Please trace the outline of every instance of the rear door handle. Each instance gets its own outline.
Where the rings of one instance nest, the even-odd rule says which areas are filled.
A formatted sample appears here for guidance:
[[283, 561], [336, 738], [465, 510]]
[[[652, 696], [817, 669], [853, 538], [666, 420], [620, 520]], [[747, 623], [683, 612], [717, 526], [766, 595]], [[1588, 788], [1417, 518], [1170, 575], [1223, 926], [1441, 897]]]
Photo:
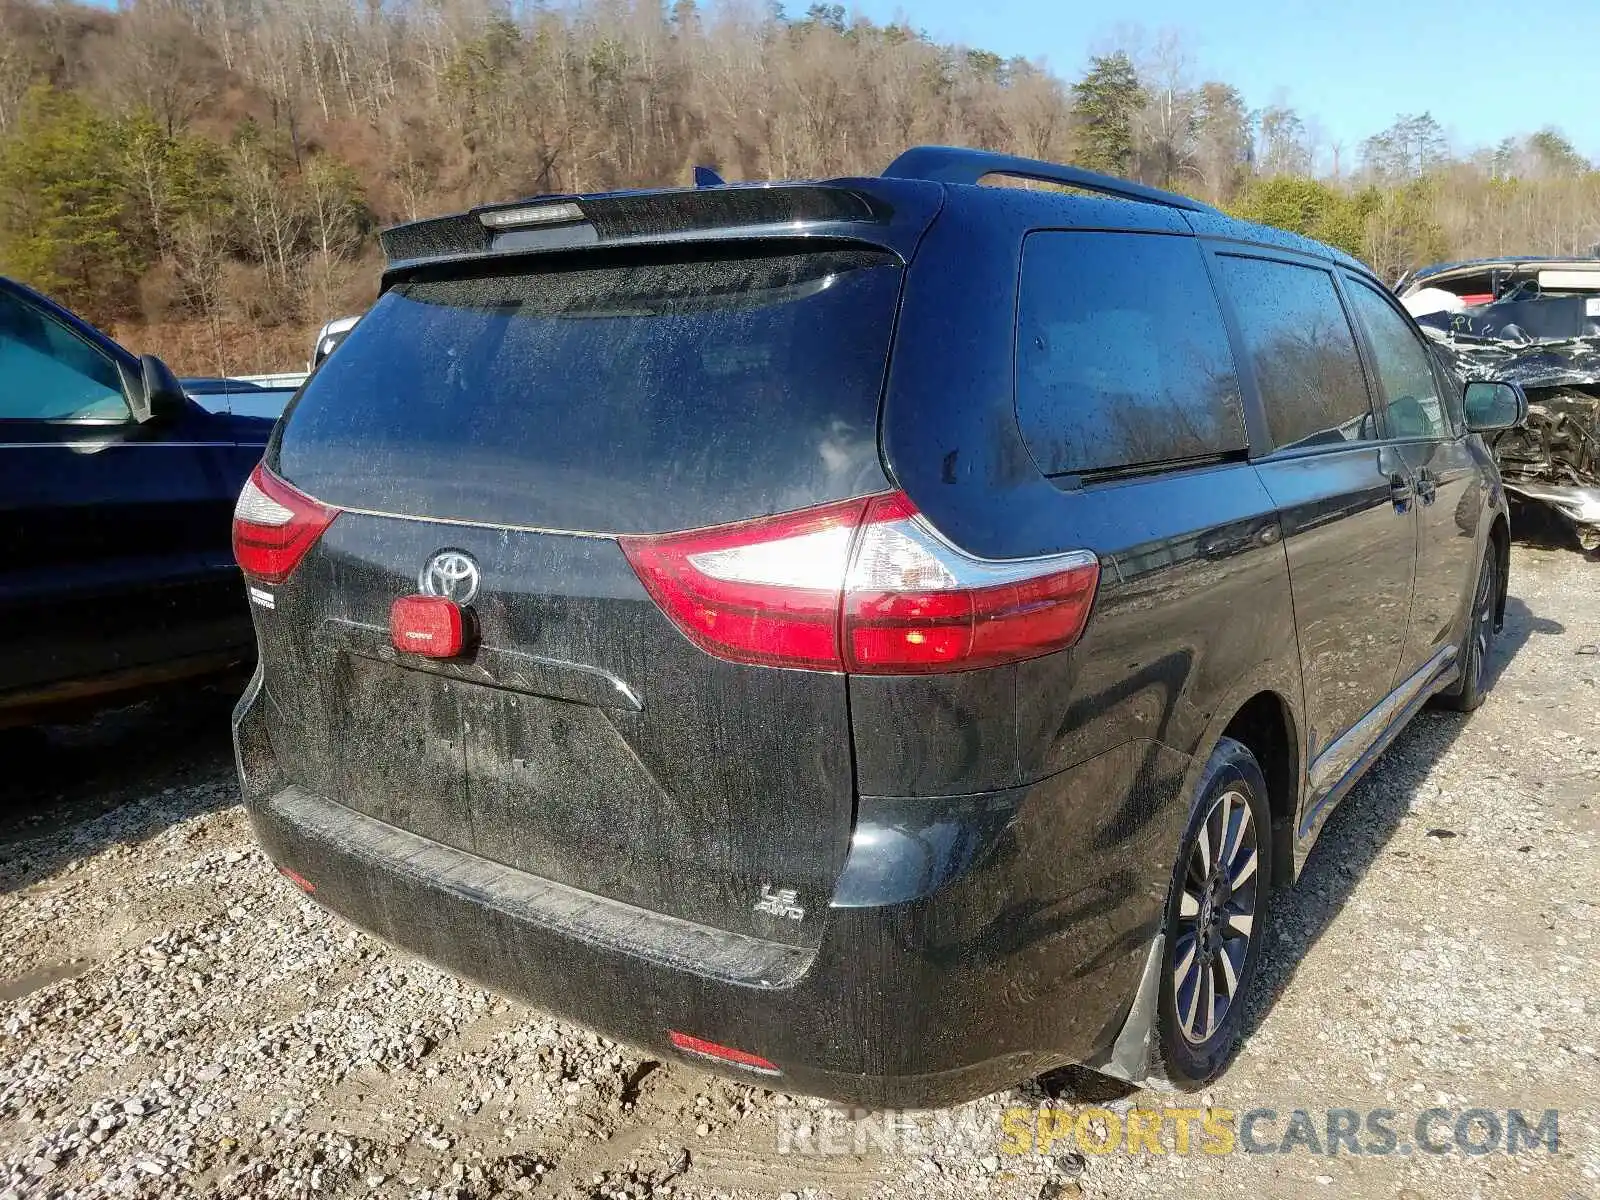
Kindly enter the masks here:
[[1436, 495], [1437, 482], [1432, 473], [1425, 469], [1418, 474], [1415, 486], [1415, 493], [1425, 505], [1433, 503]]

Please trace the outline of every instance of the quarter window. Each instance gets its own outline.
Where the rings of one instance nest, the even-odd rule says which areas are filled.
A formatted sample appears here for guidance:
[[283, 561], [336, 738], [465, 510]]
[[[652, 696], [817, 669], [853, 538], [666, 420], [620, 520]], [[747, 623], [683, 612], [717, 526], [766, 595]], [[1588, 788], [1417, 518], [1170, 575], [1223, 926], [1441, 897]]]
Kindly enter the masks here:
[[1247, 445], [1235, 368], [1218, 305], [1197, 242], [1189, 237], [1105, 232], [1043, 232], [1027, 237], [1021, 267], [1016, 393], [1019, 422], [1030, 451], [1044, 474], [1058, 476], [1205, 460], [1244, 450]]
[[1386, 402], [1389, 435], [1398, 438], [1435, 439], [1449, 436], [1448, 420], [1426, 349], [1395, 309], [1367, 284], [1347, 277], [1347, 291], [1358, 316], [1368, 335]]
[[116, 365], [60, 323], [9, 293], [0, 292], [0, 403], [0, 419], [125, 421], [129, 415]]
[[1222, 273], [1237, 312], [1274, 443], [1279, 448], [1336, 445], [1375, 438], [1377, 434], [1354, 336], [1331, 275], [1325, 270], [1272, 260], [1221, 256]]

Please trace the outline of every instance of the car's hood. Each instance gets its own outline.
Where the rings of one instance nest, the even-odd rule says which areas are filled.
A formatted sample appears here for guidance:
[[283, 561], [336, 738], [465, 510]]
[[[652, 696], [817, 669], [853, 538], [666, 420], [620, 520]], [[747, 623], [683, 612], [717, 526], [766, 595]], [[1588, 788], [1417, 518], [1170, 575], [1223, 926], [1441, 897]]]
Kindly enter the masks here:
[[1519, 345], [1494, 339], [1435, 336], [1436, 343], [1465, 379], [1495, 379], [1518, 383], [1527, 388], [1580, 387], [1600, 383], [1600, 336]]

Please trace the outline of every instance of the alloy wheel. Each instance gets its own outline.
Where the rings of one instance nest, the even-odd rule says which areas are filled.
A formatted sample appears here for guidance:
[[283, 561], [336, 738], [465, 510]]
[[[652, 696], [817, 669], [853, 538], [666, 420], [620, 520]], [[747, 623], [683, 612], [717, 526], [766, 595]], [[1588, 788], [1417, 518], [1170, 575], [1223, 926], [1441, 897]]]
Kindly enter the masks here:
[[1180, 894], [1173, 957], [1173, 994], [1179, 1027], [1185, 1039], [1196, 1046], [1205, 1042], [1216, 1032], [1240, 994], [1240, 983], [1256, 921], [1259, 890], [1259, 836], [1246, 796], [1235, 788], [1218, 794], [1194, 839]]
[[1490, 643], [1493, 636], [1493, 600], [1495, 584], [1495, 567], [1491, 557], [1485, 561], [1474, 602], [1474, 620], [1473, 635], [1476, 653], [1472, 666], [1475, 676], [1475, 682], [1480, 684], [1485, 673]]

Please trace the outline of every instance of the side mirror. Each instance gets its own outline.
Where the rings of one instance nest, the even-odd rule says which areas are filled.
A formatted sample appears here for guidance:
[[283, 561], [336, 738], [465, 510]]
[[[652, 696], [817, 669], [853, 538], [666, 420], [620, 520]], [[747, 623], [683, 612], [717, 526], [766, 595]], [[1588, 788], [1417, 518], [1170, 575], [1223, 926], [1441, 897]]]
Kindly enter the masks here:
[[140, 424], [173, 419], [185, 410], [188, 400], [178, 379], [164, 362], [155, 356], [146, 354], [140, 357], [140, 377], [137, 388], [129, 389], [137, 394], [129, 395], [129, 401], [135, 420]]
[[1472, 381], [1465, 386], [1464, 405], [1466, 424], [1470, 431], [1480, 433], [1500, 431], [1522, 424], [1528, 417], [1528, 403], [1524, 390], [1519, 384], [1503, 381]]

